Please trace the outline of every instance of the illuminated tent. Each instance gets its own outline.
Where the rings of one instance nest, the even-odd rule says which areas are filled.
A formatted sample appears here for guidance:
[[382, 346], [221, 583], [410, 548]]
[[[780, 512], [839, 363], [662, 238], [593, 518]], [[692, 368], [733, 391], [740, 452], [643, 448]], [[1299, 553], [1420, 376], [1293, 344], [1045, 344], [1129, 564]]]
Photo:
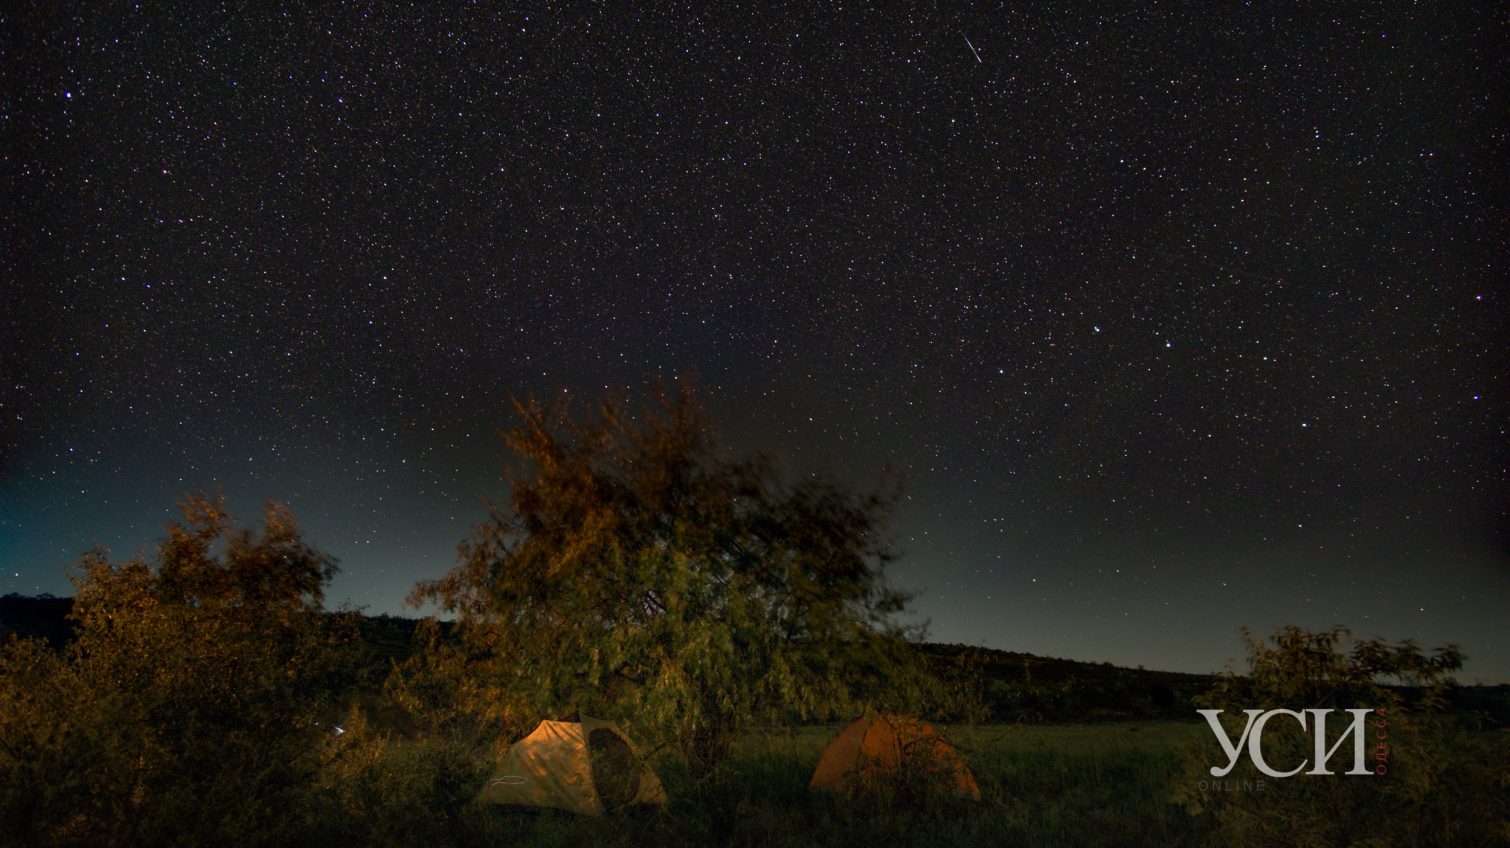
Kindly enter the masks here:
[[981, 792], [975, 777], [954, 746], [929, 724], [911, 716], [877, 715], [861, 718], [851, 723], [832, 740], [820, 758], [810, 783], [810, 789], [855, 793], [869, 788], [910, 786], [934, 790], [980, 800]]
[[633, 805], [665, 805], [668, 798], [658, 778], [636, 752], [625, 734], [613, 722], [582, 716], [580, 721], [542, 721], [531, 734], [515, 743], [477, 798], [480, 803], [535, 807], [551, 807], [594, 816]]

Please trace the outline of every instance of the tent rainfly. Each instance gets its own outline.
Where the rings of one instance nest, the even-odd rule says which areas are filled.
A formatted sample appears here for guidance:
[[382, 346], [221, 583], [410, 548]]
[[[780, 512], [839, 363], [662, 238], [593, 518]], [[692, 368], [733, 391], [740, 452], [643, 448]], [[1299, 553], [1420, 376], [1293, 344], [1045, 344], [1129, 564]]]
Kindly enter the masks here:
[[860, 718], [850, 724], [833, 739], [821, 756], [810, 783], [810, 789], [852, 793], [870, 786], [915, 782], [975, 800], [980, 800], [981, 792], [975, 777], [954, 746], [929, 724], [911, 716], [875, 715]]
[[665, 805], [668, 799], [660, 780], [636, 752], [622, 730], [610, 721], [581, 716], [579, 721], [542, 721], [528, 736], [515, 743], [477, 798], [480, 803], [534, 807], [551, 807], [594, 816], [633, 805]]

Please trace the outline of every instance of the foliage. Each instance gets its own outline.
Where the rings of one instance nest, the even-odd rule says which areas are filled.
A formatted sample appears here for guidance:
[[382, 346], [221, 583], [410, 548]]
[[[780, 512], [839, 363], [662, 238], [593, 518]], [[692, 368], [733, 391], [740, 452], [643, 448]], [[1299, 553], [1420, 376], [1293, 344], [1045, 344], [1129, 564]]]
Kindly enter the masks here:
[[373, 725], [359, 708], [352, 708], [341, 725], [345, 733], [322, 737], [324, 764], [317, 793], [324, 806], [316, 837], [306, 840], [312, 844], [382, 846], [469, 844], [477, 831], [478, 808], [468, 805], [484, 775], [476, 771], [476, 762], [445, 735], [417, 740], [396, 739], [393, 733]]
[[952, 728], [947, 735], [961, 749], [980, 782], [984, 796], [979, 803], [948, 797], [913, 798], [887, 805], [883, 796], [847, 797], [837, 793], [811, 792], [806, 788], [820, 753], [840, 727], [824, 726], [740, 735], [727, 764], [729, 779], [707, 789], [696, 770], [676, 760], [656, 764], [673, 802], [666, 812], [599, 820], [546, 813], [531, 817], [495, 811], [483, 825], [495, 844], [550, 846], [589, 845], [875, 846], [1078, 845], [1176, 848], [1206, 845], [1206, 824], [1183, 814], [1167, 797], [1168, 786], [1180, 770], [1180, 750], [1199, 728], [1190, 723], [1160, 723], [1018, 728], [1000, 727]]
[[323, 588], [337, 570], [332, 559], [308, 546], [287, 509], [269, 504], [261, 531], [234, 530], [220, 498], [194, 497], [181, 503], [182, 521], [171, 524], [153, 559], [111, 563], [99, 549], [85, 555], [74, 574], [76, 639], [59, 656], [32, 639], [7, 644], [0, 665], [0, 818], [9, 837], [25, 844], [293, 844], [313, 813], [309, 790], [320, 765], [315, 737], [327, 692], [343, 683], [339, 649], [354, 633], [349, 617], [322, 615]]
[[947, 734], [967, 758], [984, 791], [980, 803], [935, 794], [846, 796], [808, 791], [807, 786], [821, 751], [840, 728], [833, 725], [745, 732], [738, 737], [723, 768], [725, 779], [711, 784], [700, 770], [673, 754], [653, 763], [672, 799], [667, 809], [639, 809], [597, 819], [548, 810], [529, 812], [464, 804], [469, 776], [457, 770], [459, 760], [442, 739], [394, 737], [353, 717], [346, 722], [347, 734], [328, 740], [328, 797], [338, 804], [339, 827], [313, 841], [318, 844], [378, 846], [754, 845], [956, 845], [1001, 844], [1172, 846], [1204, 845], [1205, 823], [1184, 815], [1168, 799], [1168, 786], [1180, 768], [1180, 748], [1200, 729], [1189, 723], [1104, 724], [1095, 726], [951, 728]]
[[904, 697], [908, 682], [905, 631], [893, 621], [907, 597], [884, 586], [883, 568], [893, 557], [881, 534], [890, 499], [885, 493], [857, 495], [829, 479], [813, 476], [788, 484], [765, 457], [728, 460], [717, 449], [705, 411], [684, 383], [680, 392], [661, 389], [638, 417], [621, 403], [607, 398], [582, 419], [567, 404], [515, 403], [521, 423], [505, 435], [506, 445], [520, 461], [507, 505], [497, 505], [461, 548], [460, 564], [443, 579], [418, 585], [411, 600], [436, 603], [457, 617], [458, 643], [435, 643], [427, 668], [455, 670], [452, 698], [498, 726], [521, 732], [535, 719], [576, 709], [627, 719], [645, 732], [677, 743], [692, 760], [708, 766], [722, 758], [739, 725], [749, 721], [827, 716], [854, 710], [856, 687], [869, 684], [868, 698]]
[[1122, 668], [1111, 665], [1043, 657], [964, 645], [924, 644], [918, 646], [934, 681], [933, 688], [946, 696], [927, 707], [929, 714], [943, 720], [967, 723], [994, 722], [1029, 723], [1076, 721], [1102, 721], [1147, 718], [1189, 719], [1193, 714], [1192, 697], [1209, 689], [1215, 681], [1215, 676]]
[[[1365, 730], [1367, 767], [1377, 774], [1347, 775], [1353, 764], [1352, 738], [1337, 751], [1330, 775], [1301, 774], [1277, 779], [1262, 775], [1244, 753], [1237, 767], [1222, 780], [1212, 779], [1209, 767], [1227, 763], [1214, 738], [1190, 757], [1185, 781], [1175, 793], [1191, 812], [1212, 818], [1229, 844], [1247, 846], [1433, 846], [1486, 844], [1505, 834], [1506, 784], [1503, 764], [1463, 741], [1465, 732], [1443, 711], [1453, 672], [1461, 667], [1463, 655], [1454, 645], [1427, 654], [1410, 641], [1392, 645], [1379, 640], [1354, 638], [1345, 628], [1314, 631], [1291, 626], [1277, 631], [1271, 643], [1244, 633], [1249, 647], [1249, 675], [1227, 674], [1197, 704], [1221, 711], [1228, 738], [1236, 742], [1242, 735], [1246, 709], [1372, 709]], [[1267, 761], [1285, 771], [1314, 756], [1313, 728], [1286, 719], [1265, 726], [1262, 749]], [[1329, 749], [1352, 720], [1346, 713], [1334, 715], [1327, 741]]]

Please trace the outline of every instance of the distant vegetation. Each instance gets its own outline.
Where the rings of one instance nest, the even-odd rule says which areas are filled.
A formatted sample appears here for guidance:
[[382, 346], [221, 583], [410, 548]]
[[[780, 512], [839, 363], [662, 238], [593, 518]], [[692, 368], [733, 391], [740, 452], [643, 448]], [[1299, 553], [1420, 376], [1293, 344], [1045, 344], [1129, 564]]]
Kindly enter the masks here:
[[[307, 544], [289, 511], [270, 503], [259, 527], [238, 528], [218, 498], [189, 497], [152, 557], [116, 562], [90, 551], [74, 569], [75, 598], [0, 598], [0, 834], [16, 846], [741, 844], [1472, 845], [1503, 843], [1510, 790], [1505, 770], [1510, 687], [1464, 690], [1450, 682], [1462, 654], [1291, 629], [1252, 642], [1249, 674], [1217, 677], [1132, 669], [921, 641], [892, 620], [907, 600], [884, 585], [886, 494], [859, 495], [821, 477], [786, 483], [764, 459], [730, 460], [713, 447], [702, 411], [687, 394], [664, 395], [638, 418], [607, 401], [585, 419], [526, 403], [508, 443], [520, 458], [509, 497], [464, 545], [457, 570], [417, 588], [416, 597], [441, 603], [450, 623], [323, 609], [335, 561]], [[501, 751], [540, 720], [579, 710], [619, 720], [646, 746], [673, 799], [668, 809], [600, 820], [514, 813], [472, 804]], [[1397, 770], [1384, 780], [1338, 784], [1325, 777], [1285, 782], [1262, 796], [1214, 793], [1201, 785], [1216, 744], [1193, 710], [1361, 704], [1388, 708]], [[809, 794], [805, 781], [834, 722], [873, 708], [915, 712], [948, 726], [982, 785], [983, 802], [882, 803]]]
[[[673, 799], [668, 810], [592, 820], [551, 812], [524, 816], [468, 804], [486, 776], [486, 754], [465, 752], [428, 731], [384, 694], [388, 670], [415, 655], [420, 621], [387, 615], [357, 618], [354, 640], [335, 644], [345, 671], [307, 695], [328, 717], [285, 725], [299, 749], [316, 755], [298, 782], [252, 786], [247, 801], [262, 804], [284, 792], [282, 810], [298, 812], [275, 827], [227, 807], [208, 807], [189, 773], [178, 790], [160, 783], [168, 826], [162, 844], [282, 845], [317, 839], [330, 845], [552, 845], [575, 844], [941, 845], [1018, 844], [1177, 846], [1288, 844], [1247, 838], [1266, 816], [1241, 818], [1244, 809], [1199, 788], [1206, 767], [1219, 756], [1206, 727], [1195, 720], [1189, 692], [1209, 693], [1200, 703], [1238, 703], [1250, 680], [1147, 671], [952, 645], [919, 645], [916, 649], [940, 675], [982, 696], [983, 712], [949, 729], [984, 788], [981, 804], [886, 808], [808, 793], [805, 786], [822, 748], [838, 727], [832, 724], [753, 728], [739, 737], [716, 782], [679, 757], [659, 754], [655, 764]], [[1383, 815], [1382, 822], [1436, 828], [1380, 845], [1480, 845], [1504, 815], [1506, 796], [1503, 780], [1510, 687], [1446, 688], [1455, 707], [1439, 712], [1432, 785], [1454, 793], [1445, 809], [1463, 812], [1454, 824], [1421, 816]], [[23, 748], [13, 720], [5, 724], [0, 756], [0, 827], [19, 845], [128, 844], [139, 835], [83, 828], [104, 811], [54, 783], [61, 771], [86, 781], [136, 766], [126, 748], [82, 746], [80, 760], [57, 749]], [[49, 653], [67, 652], [69, 599], [0, 598], [0, 623], [11, 635], [60, 635]], [[208, 724], [190, 741], [207, 763], [235, 753], [233, 715], [214, 716], [184, 704]], [[8, 648], [0, 687], [7, 710], [17, 705], [17, 689], [39, 683], [16, 673], [27, 652]], [[1285, 810], [1290, 804], [1282, 786], [1270, 781], [1264, 801]], [[1382, 804], [1421, 787], [1418, 781], [1396, 786]], [[99, 721], [120, 716], [108, 699], [100, 705]], [[149, 799], [126, 796], [133, 816]], [[172, 827], [178, 815], [208, 828]], [[1174, 693], [1166, 711], [1158, 692]], [[13, 803], [27, 789], [29, 808]], [[338, 634], [352, 621], [338, 616]], [[1342, 845], [1325, 839], [1298, 844]], [[1371, 810], [1364, 794], [1356, 810]], [[335, 735], [330, 718], [346, 732]]]
[[[1487, 845], [1510, 836], [1510, 778], [1506, 730], [1483, 734], [1487, 715], [1466, 709], [1448, 713], [1449, 700], [1458, 689], [1449, 676], [1461, 667], [1463, 653], [1454, 645], [1427, 653], [1411, 642], [1396, 644], [1354, 637], [1345, 627], [1318, 631], [1286, 626], [1267, 639], [1247, 634], [1249, 661], [1247, 675], [1228, 674], [1196, 701], [1202, 708], [1219, 710], [1229, 739], [1241, 738], [1247, 710], [1331, 709], [1341, 725], [1348, 709], [1370, 709], [1360, 731], [1365, 777], [1266, 779], [1248, 756], [1222, 781], [1210, 780], [1211, 757], [1189, 757], [1178, 796], [1190, 812], [1215, 819], [1226, 842], [1232, 845]], [[1289, 764], [1321, 761], [1312, 726], [1284, 720], [1270, 724], [1263, 736], [1263, 749], [1272, 762]], [[1339, 759], [1354, 765], [1336, 767], [1339, 772], [1357, 766], [1355, 751], [1343, 745]], [[1262, 783], [1264, 792], [1232, 792], [1222, 787]]]
[[[1218, 676], [1129, 668], [964, 645], [920, 642], [911, 647], [925, 667], [960, 693], [958, 708], [944, 718], [975, 723], [1039, 724], [1160, 719], [1193, 720], [1194, 697], [1206, 692], [1218, 681]], [[352, 698], [379, 696], [393, 666], [410, 660], [424, 645], [417, 635], [426, 624], [424, 620], [388, 614], [356, 616], [357, 640], [350, 648]], [[62, 649], [72, 637], [76, 626], [68, 619], [72, 598], [12, 596], [0, 597], [0, 640], [9, 635], [43, 638], [56, 649]], [[1497, 703], [1492, 694], [1482, 697], [1484, 708]], [[1455, 691], [1460, 698], [1475, 691], [1473, 686]], [[1510, 724], [1510, 710], [1496, 720]], [[1510, 708], [1510, 686], [1506, 687], [1506, 705]], [[453, 628], [442, 624], [443, 632], [450, 634]]]
[[[969, 645], [919, 642], [912, 647], [932, 672], [962, 693], [963, 708], [941, 718], [993, 724], [1050, 724], [1162, 719], [1194, 721], [1198, 697], [1207, 694], [1224, 676], [1121, 667], [1108, 663], [1071, 660]], [[388, 614], [358, 616], [359, 640], [353, 651], [353, 696], [379, 696], [392, 666], [409, 660], [422, 645], [416, 636], [425, 622], [420, 619]], [[56, 648], [64, 647], [75, 629], [68, 616], [73, 599], [10, 594], [0, 598], [0, 641], [10, 636], [43, 638]], [[1446, 713], [1473, 714], [1484, 727], [1510, 727], [1510, 684], [1486, 686], [1452, 686], [1443, 692]]]

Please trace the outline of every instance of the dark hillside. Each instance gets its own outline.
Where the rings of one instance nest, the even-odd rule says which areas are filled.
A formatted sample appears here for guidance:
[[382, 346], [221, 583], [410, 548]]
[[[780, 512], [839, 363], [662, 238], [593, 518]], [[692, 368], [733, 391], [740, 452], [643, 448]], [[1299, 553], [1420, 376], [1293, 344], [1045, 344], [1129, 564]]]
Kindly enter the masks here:
[[1191, 698], [1212, 687], [1215, 676], [1119, 667], [1108, 663], [1095, 663], [954, 644], [926, 644], [919, 646], [939, 675], [976, 689], [992, 721], [1037, 723], [1042, 722], [1119, 720], [1153, 718], [1190, 718], [1195, 714]]
[[[925, 643], [918, 646], [936, 674], [977, 699], [987, 721], [1015, 723], [1083, 722], [1195, 717], [1192, 698], [1210, 688], [1216, 676], [1123, 667], [965, 645]], [[392, 664], [408, 657], [414, 649], [414, 636], [421, 620], [383, 614], [361, 618], [362, 644], [355, 676], [358, 689], [375, 695]], [[13, 636], [41, 638], [60, 650], [72, 637], [73, 625], [67, 618], [73, 599], [48, 596], [30, 597], [13, 594], [0, 597], [0, 643]], [[1452, 695], [1453, 709], [1475, 713], [1486, 726], [1510, 726], [1510, 685], [1459, 687]]]
[[67, 617], [72, 608], [73, 598], [61, 598], [49, 595], [32, 597], [15, 594], [8, 594], [0, 598], [0, 645], [13, 635], [20, 638], [42, 638], [56, 649], [61, 649], [73, 636], [74, 625]]

